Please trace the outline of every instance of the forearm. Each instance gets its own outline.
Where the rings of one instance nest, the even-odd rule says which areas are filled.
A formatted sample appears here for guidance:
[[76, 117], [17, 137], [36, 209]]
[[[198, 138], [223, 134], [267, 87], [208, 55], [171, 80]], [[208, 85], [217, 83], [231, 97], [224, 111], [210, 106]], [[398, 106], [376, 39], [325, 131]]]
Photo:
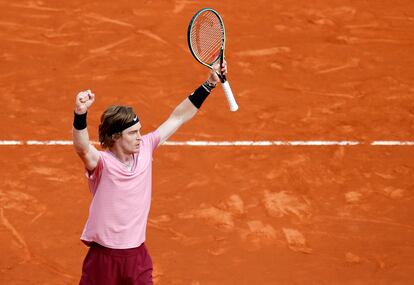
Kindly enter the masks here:
[[178, 105], [173, 112], [169, 118], [174, 118], [178, 119], [183, 123], [189, 121], [197, 112], [201, 107], [204, 101], [205, 101], [212, 90], [216, 85], [218, 81], [218, 78], [215, 72], [216, 71], [212, 71], [207, 81], [206, 81], [200, 86], [187, 98]]
[[169, 117], [179, 121], [183, 124], [193, 118], [203, 103], [211, 92], [210, 88], [204, 86], [204, 82], [203, 85], [199, 86], [192, 94], [181, 102], [174, 110]]
[[159, 133], [160, 137], [160, 144], [164, 143], [169, 137], [173, 134], [185, 123], [193, 118], [198, 111], [198, 108], [191, 102], [189, 98], [185, 98], [174, 110], [166, 121], [157, 129]]
[[194, 117], [198, 110], [188, 98], [186, 98], [177, 106], [171, 114], [170, 117], [181, 122], [181, 124], [183, 124], [188, 121]]
[[[210, 72], [209, 79], [200, 86], [189, 96], [180, 103], [174, 110], [166, 121], [157, 129], [160, 136], [160, 144], [164, 143], [167, 139], [177, 131], [180, 127], [182, 125], [194, 117], [197, 112], [212, 90], [216, 85], [220, 81], [216, 73], [220, 70], [218, 65], [214, 65], [216, 66]], [[222, 69], [222, 73], [226, 73], [226, 69], [225, 64]]]
[[89, 151], [90, 147], [89, 136], [87, 128], [80, 130], [78, 130], [74, 128], [72, 128], [72, 132], [73, 144], [75, 149], [78, 154], [82, 155], [86, 155]]
[[89, 148], [89, 137], [87, 127], [87, 112], [84, 110], [80, 110], [76, 108], [75, 107], [73, 126], [72, 130], [73, 144], [77, 153], [80, 154], [85, 154], [88, 152]]
[[90, 90], [80, 92], [76, 97], [74, 113], [74, 118], [72, 132], [73, 145], [77, 153], [83, 161], [86, 168], [91, 171], [96, 167], [99, 159], [99, 153], [95, 147], [90, 144], [89, 140], [89, 136], [87, 126], [87, 110], [92, 104], [94, 100], [95, 96]]

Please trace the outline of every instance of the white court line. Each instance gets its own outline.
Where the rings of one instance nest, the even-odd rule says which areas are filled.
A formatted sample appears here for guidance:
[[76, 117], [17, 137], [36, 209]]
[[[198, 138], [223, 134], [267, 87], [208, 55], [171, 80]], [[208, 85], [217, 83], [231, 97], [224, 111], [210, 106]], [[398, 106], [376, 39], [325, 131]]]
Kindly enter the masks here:
[[412, 141], [375, 141], [370, 144], [372, 145], [380, 145], [384, 146], [389, 145], [410, 145], [410, 146], [414, 145], [414, 142]]
[[[57, 140], [43, 141], [29, 140], [24, 143], [27, 145], [73, 145], [73, 142], [68, 140]], [[94, 144], [96, 144], [95, 141]]]
[[[162, 145], [169, 146], [355, 146], [360, 145], [383, 146], [414, 146], [414, 141], [374, 141], [370, 142], [348, 141], [167, 141]], [[71, 145], [73, 144], [71, 140], [47, 140], [43, 141], [37, 140], [0, 140], [0, 146], [21, 146], [28, 145], [32, 146], [55, 145]], [[94, 144], [98, 145], [98, 142], [91, 142]]]
[[175, 141], [168, 142], [168, 141], [164, 143], [164, 145], [177, 146], [315, 146], [338, 145], [357, 145], [361, 143], [354, 141], [193, 141], [173, 142]]
[[21, 145], [24, 144], [20, 141], [12, 140], [7, 140], [5, 141], [0, 141], [0, 145]]

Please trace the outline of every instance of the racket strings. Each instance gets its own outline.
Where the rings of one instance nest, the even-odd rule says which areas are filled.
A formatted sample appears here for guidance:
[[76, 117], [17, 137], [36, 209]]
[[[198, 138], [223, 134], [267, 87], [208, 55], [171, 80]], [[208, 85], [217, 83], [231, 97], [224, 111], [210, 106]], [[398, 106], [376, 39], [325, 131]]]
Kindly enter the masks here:
[[199, 28], [196, 34], [197, 40], [197, 46], [199, 50], [201, 58], [211, 59], [211, 56], [215, 56], [217, 51], [221, 48], [221, 38], [220, 36], [221, 32], [221, 28], [217, 29], [217, 25], [214, 25], [214, 22], [209, 19], [205, 19], [204, 21], [200, 23]]
[[217, 58], [219, 53], [221, 49], [222, 42], [221, 35], [221, 28], [219, 23], [214, 23], [211, 19], [207, 18], [199, 22], [198, 29], [194, 32], [196, 42], [197, 52], [199, 56], [202, 60], [206, 62], [211, 63]]
[[194, 21], [193, 26], [191, 33], [191, 46], [194, 52], [200, 60], [205, 63], [210, 65], [217, 60], [220, 55], [223, 42], [223, 31], [221, 23], [219, 18], [213, 12], [207, 11], [198, 16], [196, 20]]

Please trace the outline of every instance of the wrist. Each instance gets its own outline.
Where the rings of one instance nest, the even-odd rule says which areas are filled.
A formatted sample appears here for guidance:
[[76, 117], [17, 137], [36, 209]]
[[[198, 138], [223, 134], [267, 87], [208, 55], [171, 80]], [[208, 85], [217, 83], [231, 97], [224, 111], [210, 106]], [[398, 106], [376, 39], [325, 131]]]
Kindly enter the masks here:
[[86, 128], [87, 126], [87, 112], [82, 113], [84, 114], [78, 114], [75, 110], [74, 115], [73, 127], [77, 130], [82, 130]]
[[213, 76], [208, 77], [207, 81], [215, 85], [217, 85], [220, 81], [220, 80], [217, 75]]
[[75, 107], [74, 112], [74, 113], [78, 115], [82, 115], [86, 113], [87, 113], [87, 109], [83, 108], [81, 108]]
[[214, 89], [216, 87], [217, 83], [214, 83], [209, 80], [211, 79], [209, 79], [203, 83], [202, 86], [209, 92], [213, 91], [211, 90]]
[[199, 86], [188, 98], [194, 106], [198, 109], [200, 109], [201, 106], [210, 93], [210, 91], [204, 85]]

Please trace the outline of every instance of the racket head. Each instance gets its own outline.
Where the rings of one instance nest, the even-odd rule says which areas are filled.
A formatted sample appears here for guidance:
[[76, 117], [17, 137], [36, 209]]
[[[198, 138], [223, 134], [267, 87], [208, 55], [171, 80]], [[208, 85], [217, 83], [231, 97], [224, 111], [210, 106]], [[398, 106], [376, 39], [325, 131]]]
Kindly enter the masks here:
[[225, 42], [225, 29], [223, 20], [218, 12], [210, 8], [203, 8], [194, 15], [189, 23], [187, 35], [189, 49], [196, 60], [207, 67], [211, 68], [215, 62], [224, 56]]

